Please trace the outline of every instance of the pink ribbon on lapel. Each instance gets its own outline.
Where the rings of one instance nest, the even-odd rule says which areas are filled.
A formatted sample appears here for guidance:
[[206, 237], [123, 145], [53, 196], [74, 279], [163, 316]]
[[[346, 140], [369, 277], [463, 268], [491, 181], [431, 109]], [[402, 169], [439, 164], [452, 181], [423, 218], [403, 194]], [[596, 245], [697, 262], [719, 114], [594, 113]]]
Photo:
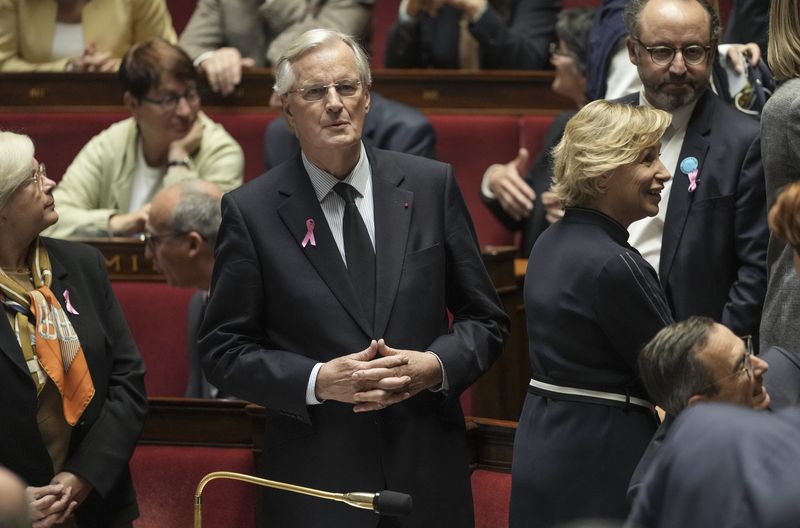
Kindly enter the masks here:
[[687, 174], [689, 181], [688, 191], [690, 192], [694, 192], [695, 191], [697, 186], [697, 182], [698, 170], [696, 169]]
[[315, 247], [316, 243], [314, 235], [314, 230], [315, 224], [314, 219], [310, 218], [306, 220], [306, 225], [307, 231], [305, 236], [301, 244], [304, 249], [309, 243]]
[[63, 292], [63, 295], [65, 303], [65, 307], [66, 311], [74, 315], [80, 315], [70, 302], [68, 289]]

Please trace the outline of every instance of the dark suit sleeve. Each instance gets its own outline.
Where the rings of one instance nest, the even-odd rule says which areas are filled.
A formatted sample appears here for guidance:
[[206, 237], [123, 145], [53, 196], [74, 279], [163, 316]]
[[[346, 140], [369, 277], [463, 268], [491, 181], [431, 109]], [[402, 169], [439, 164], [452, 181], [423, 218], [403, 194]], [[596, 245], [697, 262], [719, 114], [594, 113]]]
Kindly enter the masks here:
[[300, 354], [269, 347], [266, 331], [266, 321], [264, 305], [265, 280], [270, 279], [263, 276], [249, 230], [251, 226], [246, 223], [235, 200], [229, 193], [222, 200], [222, 220], [215, 252], [216, 257], [209, 300], [204, 321], [201, 326], [199, 343], [201, 363], [209, 382], [224, 392], [302, 420], [310, 423], [305, 400], [305, 393], [309, 378], [316, 361]]
[[736, 333], [744, 334], [756, 332], [759, 327], [762, 307], [766, 291], [766, 270], [767, 244], [769, 236], [767, 220], [765, 180], [761, 158], [760, 136], [758, 133], [750, 145], [742, 166], [735, 199], [735, 247], [737, 263], [736, 278], [730, 288], [727, 302], [724, 307], [721, 322]]
[[387, 36], [387, 42], [385, 50], [384, 63], [387, 68], [417, 68], [425, 66], [419, 62], [419, 41], [420, 35], [418, 22], [414, 21], [403, 22], [398, 19], [391, 27]]
[[[93, 269], [89, 268], [78, 271], [87, 275], [90, 286], [101, 298], [105, 311], [99, 314], [105, 337], [105, 361], [109, 364], [106, 394], [95, 394], [94, 398], [105, 398], [99, 415], [66, 462], [64, 469], [87, 479], [103, 498], [110, 492], [120, 476], [127, 468], [142, 429], [147, 409], [147, 400], [144, 383], [144, 364], [107, 277], [105, 261], [100, 253], [96, 252]], [[106, 373], [91, 372], [92, 377]]]
[[481, 67], [485, 69], [516, 69], [537, 70], [546, 69], [549, 63], [549, 45], [555, 38], [555, 29], [556, 17], [561, 7], [559, 0], [519, 0], [513, 3], [509, 24], [490, 6], [478, 20], [470, 25], [470, 31], [479, 43], [481, 52]]
[[446, 298], [447, 306], [453, 317], [451, 332], [436, 339], [428, 348], [438, 355], [442, 362], [448, 379], [451, 393], [459, 394], [487, 370], [502, 351], [503, 342], [509, 331], [509, 322], [483, 264], [472, 222], [462, 196], [452, 173], [452, 168], [448, 166], [443, 206], [445, 213], [446, 245]]

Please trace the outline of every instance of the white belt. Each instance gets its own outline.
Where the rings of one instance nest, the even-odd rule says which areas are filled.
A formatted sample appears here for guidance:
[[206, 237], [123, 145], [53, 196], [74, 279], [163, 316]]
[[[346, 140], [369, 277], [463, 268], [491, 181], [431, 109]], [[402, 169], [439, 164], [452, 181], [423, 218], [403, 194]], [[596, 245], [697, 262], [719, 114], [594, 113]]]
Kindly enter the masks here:
[[636, 405], [655, 411], [654, 405], [649, 401], [639, 398], [622, 394], [599, 391], [554, 385], [533, 379], [530, 379], [530, 386], [536, 388], [543, 390], [560, 394], [587, 397], [617, 402], [628, 403]]

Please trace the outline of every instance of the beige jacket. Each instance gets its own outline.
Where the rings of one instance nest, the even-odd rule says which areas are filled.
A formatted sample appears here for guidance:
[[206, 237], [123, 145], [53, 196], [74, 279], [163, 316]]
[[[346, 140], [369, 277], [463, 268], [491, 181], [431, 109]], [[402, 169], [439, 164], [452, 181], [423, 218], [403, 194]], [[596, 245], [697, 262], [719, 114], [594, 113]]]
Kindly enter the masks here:
[[[139, 134], [135, 119], [129, 118], [114, 124], [90, 140], [78, 154], [53, 192], [59, 221], [42, 233], [55, 238], [108, 236], [108, 218], [115, 213], [128, 212], [136, 160]], [[222, 127], [201, 113], [199, 117], [205, 125], [200, 147], [193, 159], [193, 170], [187, 172], [183, 167], [167, 170], [159, 189], [185, 179], [199, 178], [213, 182], [226, 191], [240, 186], [243, 180], [244, 155], [241, 147]]]
[[[162, 37], [174, 44], [177, 39], [165, 0], [91, 0], [84, 7], [82, 13], [84, 45], [94, 41], [98, 52], [110, 52], [113, 57], [122, 58], [131, 45], [155, 37]], [[56, 24], [57, 0], [0, 0], [0, 71], [64, 71], [69, 59], [54, 60], [51, 53]]]

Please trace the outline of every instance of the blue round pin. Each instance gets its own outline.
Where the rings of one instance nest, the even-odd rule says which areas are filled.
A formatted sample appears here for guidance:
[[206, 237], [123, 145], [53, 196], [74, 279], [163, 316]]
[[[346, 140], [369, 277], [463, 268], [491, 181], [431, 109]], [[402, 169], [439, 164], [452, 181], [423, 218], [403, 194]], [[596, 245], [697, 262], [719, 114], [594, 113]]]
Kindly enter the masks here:
[[680, 164], [680, 169], [684, 174], [688, 174], [698, 169], [698, 160], [694, 157], [687, 157], [682, 160]]

